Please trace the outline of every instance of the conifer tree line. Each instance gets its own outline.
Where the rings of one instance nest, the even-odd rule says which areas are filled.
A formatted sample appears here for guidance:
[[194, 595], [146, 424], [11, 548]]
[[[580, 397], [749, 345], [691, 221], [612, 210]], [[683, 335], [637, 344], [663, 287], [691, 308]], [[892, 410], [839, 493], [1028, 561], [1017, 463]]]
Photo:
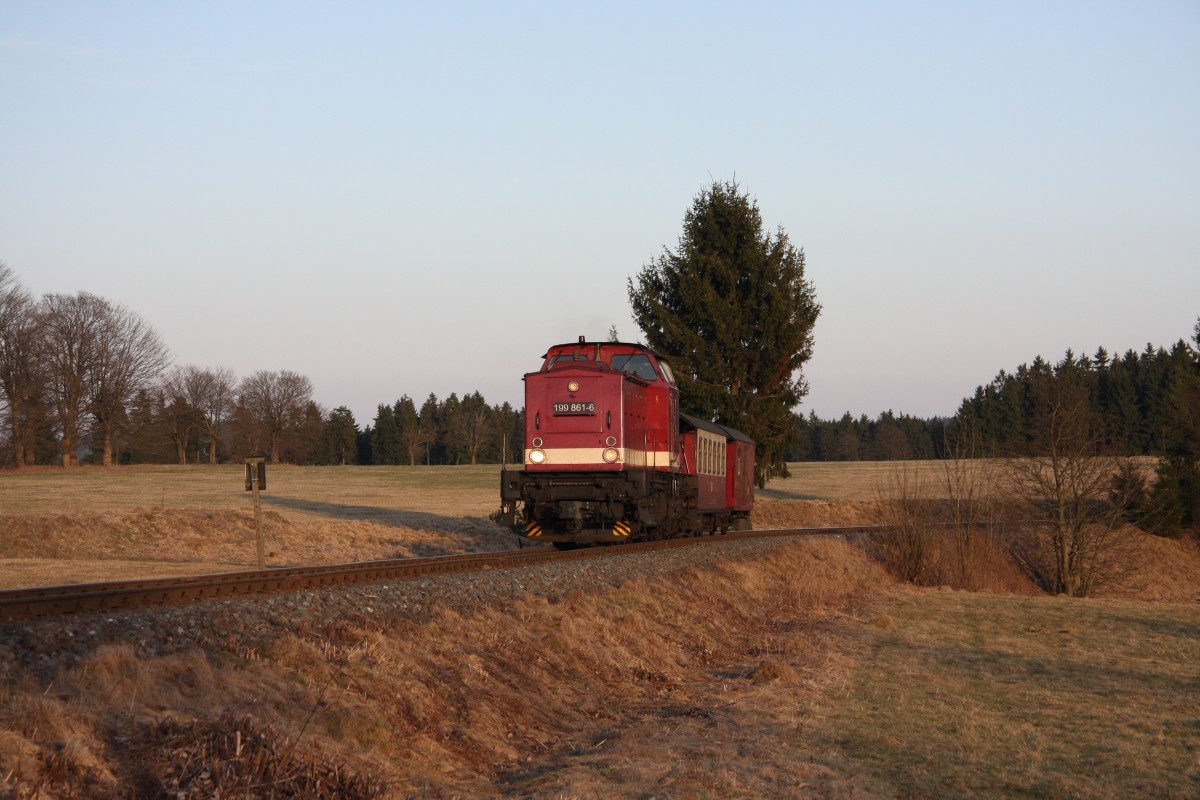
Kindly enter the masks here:
[[[454, 392], [441, 401], [432, 392], [419, 408], [411, 397], [404, 395], [392, 405], [379, 404], [373, 423], [356, 435], [358, 463], [384, 465], [433, 465], [440, 464], [521, 463], [523, 459], [524, 411], [515, 409], [508, 403], [490, 406], [477, 390], [460, 398]], [[344, 444], [349, 444], [351, 425], [343, 424], [338, 439]], [[327, 454], [319, 453], [316, 463], [337, 463], [325, 460]]]
[[887, 411], [874, 418], [845, 414], [839, 419], [821, 419], [813, 413], [795, 418], [796, 437], [787, 452], [790, 461], [818, 461], [938, 459], [953, 456], [959, 450], [946, 446], [968, 432], [976, 444], [976, 455], [1038, 455], [1042, 420], [1037, 412], [1038, 400], [1048, 395], [1054, 387], [1069, 386], [1086, 396], [1098, 454], [1120, 456], [1166, 456], [1181, 432], [1190, 425], [1187, 397], [1200, 377], [1200, 325], [1198, 321], [1194, 344], [1181, 339], [1169, 348], [1148, 344], [1140, 353], [1132, 350], [1114, 358], [1101, 346], [1092, 356], [1078, 355], [1069, 350], [1054, 364], [1039, 356], [1009, 372], [1002, 369], [992, 381], [963, 399], [954, 417], [921, 418]]
[[1151, 346], [1113, 358], [1101, 347], [1091, 356], [1077, 356], [1070, 350], [1055, 364], [1038, 357], [1011, 373], [1002, 370], [990, 383], [963, 400], [954, 418], [923, 420], [884, 413], [878, 420], [845, 416], [839, 421], [824, 421], [812, 416], [797, 419], [794, 458], [853, 459], [1004, 457], [1011, 463], [1047, 461], [1065, 441], [1081, 465], [1087, 457], [1156, 457], [1153, 479], [1131, 461], [1118, 462], [1108, 481], [1108, 495], [1114, 506], [1123, 509], [1128, 520], [1160, 534], [1174, 535], [1184, 529], [1200, 526], [1200, 320], [1196, 322], [1191, 343], [1181, 339], [1169, 348]]

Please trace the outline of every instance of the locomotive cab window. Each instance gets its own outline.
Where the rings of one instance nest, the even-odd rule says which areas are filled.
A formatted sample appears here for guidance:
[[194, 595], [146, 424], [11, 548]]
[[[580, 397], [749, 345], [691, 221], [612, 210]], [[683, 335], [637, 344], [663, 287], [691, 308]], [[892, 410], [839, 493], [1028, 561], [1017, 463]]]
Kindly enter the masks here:
[[663, 361], [659, 361], [659, 366], [664, 378], [669, 385], [675, 385], [676, 381], [673, 372], [667, 363]]
[[551, 357], [546, 367], [547, 371], [558, 367], [570, 366], [571, 362], [586, 361], [590, 360], [586, 355], [576, 354], [567, 354], [565, 355], [558, 355]]
[[649, 357], [644, 354], [621, 354], [612, 356], [611, 365], [614, 369], [635, 375], [643, 380], [650, 382], [657, 380], [657, 374]]

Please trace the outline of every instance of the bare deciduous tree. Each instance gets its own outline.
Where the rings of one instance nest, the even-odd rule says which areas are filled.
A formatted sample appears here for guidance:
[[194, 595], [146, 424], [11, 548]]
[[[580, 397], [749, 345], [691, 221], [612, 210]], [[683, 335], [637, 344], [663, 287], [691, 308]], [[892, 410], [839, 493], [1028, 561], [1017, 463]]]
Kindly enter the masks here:
[[1066, 380], [1046, 380], [1037, 387], [1036, 412], [1041, 441], [1037, 443], [1039, 455], [1007, 460], [1006, 474], [1016, 496], [1024, 500], [1040, 532], [1023, 558], [1034, 577], [1051, 592], [1077, 597], [1089, 596], [1099, 587], [1128, 579], [1138, 568], [1127, 533], [1121, 530], [1120, 521], [1107, 501], [1115, 469], [1114, 461], [1097, 455], [1098, 437], [1085, 389]]
[[54, 414], [54, 422], [59, 434], [63, 467], [78, 464], [77, 454], [89, 403], [89, 376], [96, 363], [97, 342], [108, 305], [103, 299], [85, 292], [72, 295], [48, 294], [42, 298], [40, 309], [41, 322], [38, 343], [38, 358], [46, 370], [46, 389]]
[[[194, 413], [193, 419], [205, 432], [208, 444], [208, 464], [216, 464], [221, 433], [231, 418], [235, 402], [236, 378], [233, 370], [222, 367], [209, 369], [188, 365], [174, 368], [164, 383], [164, 389], [170, 401], [179, 400]], [[177, 440], [180, 456], [185, 459], [185, 446], [181, 448]]]
[[287, 370], [276, 372], [261, 370], [243, 381], [240, 388], [241, 400], [252, 420], [261, 427], [269, 442], [271, 462], [279, 462], [279, 442], [281, 435], [288, 431], [301, 429], [305, 421], [305, 413], [313, 391], [312, 385], [307, 377]]
[[111, 466], [113, 462], [114, 437], [119, 418], [127, 404], [138, 391], [149, 386], [169, 364], [170, 353], [156, 331], [137, 314], [123, 306], [102, 300], [104, 308], [98, 324], [93, 363], [89, 375], [91, 410], [101, 441], [103, 466]]
[[167, 437], [175, 447], [177, 464], [183, 465], [187, 463], [187, 452], [195, 438], [194, 434], [201, 424], [201, 413], [182, 397], [167, 392], [164, 388], [162, 408], [160, 413], [162, 421], [165, 423], [164, 430]]
[[35, 425], [41, 414], [44, 375], [39, 371], [36, 355], [40, 320], [37, 305], [7, 265], [0, 263], [0, 394], [3, 398], [13, 454], [13, 464], [19, 468], [32, 463]]
[[938, 511], [937, 504], [930, 496], [929, 488], [916, 467], [904, 465], [889, 473], [886, 483], [877, 488], [877, 522], [892, 528], [888, 532], [870, 536], [872, 550], [888, 571], [902, 580], [919, 585], [935, 585], [942, 581], [941, 555], [935, 539], [939, 534], [931, 529], [930, 523], [936, 520]]
[[981, 559], [983, 549], [995, 547], [999, 513], [994, 489], [990, 462], [982, 458], [982, 446], [974, 426], [970, 425], [958, 431], [946, 440], [946, 457], [941, 464], [941, 483], [947, 499], [946, 515], [951, 526], [953, 549], [953, 570], [956, 574], [957, 586], [978, 586], [982, 576], [977, 573], [981, 564], [989, 560]]

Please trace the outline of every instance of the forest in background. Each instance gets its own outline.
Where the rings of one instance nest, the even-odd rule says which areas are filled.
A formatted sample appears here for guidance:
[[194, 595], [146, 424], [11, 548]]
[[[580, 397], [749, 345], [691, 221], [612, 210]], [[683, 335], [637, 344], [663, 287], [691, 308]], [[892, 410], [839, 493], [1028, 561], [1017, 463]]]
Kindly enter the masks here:
[[[359, 464], [363, 465], [521, 463], [524, 413], [508, 404], [492, 405], [477, 391], [440, 399], [431, 393], [419, 407], [409, 395], [379, 405], [372, 421], [362, 426], [346, 406], [325, 410], [313, 400], [310, 379], [296, 372], [262, 370], [240, 379], [227, 368], [171, 364], [169, 349], [150, 325], [125, 306], [84, 292], [33, 298], [7, 266], [0, 267], [0, 467], [59, 464], [222, 463], [262, 452], [275, 462], [318, 465]], [[1044, 455], [1052, 444], [1045, 437], [1069, 416], [1073, 435], [1093, 456], [1156, 456], [1158, 483], [1174, 487], [1173, 518], [1188, 524], [1200, 516], [1200, 320], [1191, 339], [1112, 357], [1102, 346], [1091, 356], [1067, 353], [1054, 364], [1039, 356], [975, 389], [952, 417], [925, 419], [886, 411], [874, 419], [846, 414], [836, 421], [797, 414], [784, 454], [785, 461], [895, 460]]]
[[1009, 456], [1037, 454], [1041, 421], [1036, 412], [1038, 403], [1058, 385], [1070, 385], [1087, 395], [1098, 454], [1126, 456], [1165, 456], [1174, 430], [1187, 423], [1187, 394], [1200, 374], [1200, 326], [1198, 322], [1195, 346], [1181, 339], [1169, 348], [1149, 344], [1139, 353], [1132, 350], [1114, 358], [1101, 346], [1093, 356], [1078, 356], [1069, 350], [1053, 365], [1040, 356], [1010, 372], [1002, 369], [989, 384], [977, 387], [972, 395], [963, 399], [954, 417], [921, 418], [887, 411], [876, 417], [843, 415], [840, 419], [820, 419], [814, 414], [797, 417], [797, 435], [787, 454], [790, 461], [827, 461], [935, 459], [955, 456], [955, 444], [967, 432], [975, 441], [975, 455]]

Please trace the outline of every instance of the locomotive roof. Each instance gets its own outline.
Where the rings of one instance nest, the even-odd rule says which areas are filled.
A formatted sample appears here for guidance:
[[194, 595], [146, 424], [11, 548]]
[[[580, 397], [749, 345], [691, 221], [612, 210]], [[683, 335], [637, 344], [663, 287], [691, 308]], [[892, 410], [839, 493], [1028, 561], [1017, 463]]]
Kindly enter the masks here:
[[681, 413], [680, 416], [682, 420], [693, 428], [705, 430], [725, 437], [729, 439], [753, 444], [753, 440], [738, 430], [702, 419], [688, 414]]
[[552, 345], [541, 357], [546, 358], [549, 354], [551, 350], [558, 348], [564, 348], [585, 346], [589, 347], [594, 346], [609, 346], [626, 347], [639, 349], [654, 356], [656, 359], [663, 360], [664, 357], [646, 345], [639, 343], [605, 341], [573, 341]]

